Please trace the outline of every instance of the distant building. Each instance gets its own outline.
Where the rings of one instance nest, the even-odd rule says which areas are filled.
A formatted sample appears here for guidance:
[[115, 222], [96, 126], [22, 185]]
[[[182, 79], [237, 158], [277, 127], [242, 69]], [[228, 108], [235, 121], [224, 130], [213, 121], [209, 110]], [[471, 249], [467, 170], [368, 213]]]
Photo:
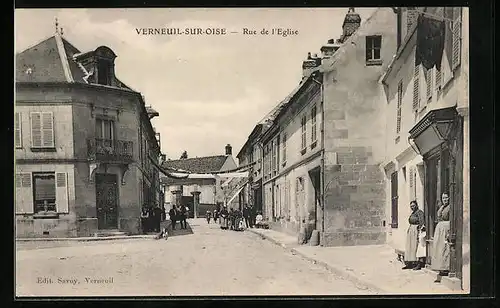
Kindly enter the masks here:
[[[398, 12], [399, 45], [394, 59], [382, 80], [387, 96], [386, 129], [387, 159], [384, 164], [387, 180], [386, 190], [387, 218], [391, 224], [387, 242], [400, 252], [404, 251], [410, 211], [409, 202], [415, 199], [426, 216], [427, 238], [427, 263], [432, 264], [431, 252], [437, 212], [443, 191], [450, 193], [450, 246], [451, 250], [450, 267], [450, 276], [443, 281], [469, 291], [470, 260], [469, 143], [468, 43], [468, 9], [457, 7], [402, 7]], [[435, 37], [435, 50], [430, 54], [431, 47], [425, 39], [419, 41], [419, 37]], [[430, 23], [438, 26], [430, 27]], [[441, 27], [442, 32], [436, 32]]]
[[[224, 198], [221, 187], [222, 182], [221, 179], [206, 177], [208, 178], [190, 179], [177, 179], [166, 177], [162, 177], [161, 182], [165, 187], [165, 206], [168, 211], [176, 201], [175, 195], [179, 194], [181, 204], [187, 206], [191, 209], [190, 214], [192, 218], [195, 215], [193, 205], [194, 200], [193, 192], [200, 192], [199, 197], [199, 204], [196, 215], [198, 217], [204, 216], [208, 209], [212, 210], [224, 202]], [[162, 167], [168, 170], [175, 169], [199, 174], [232, 170], [238, 168], [232, 155], [232, 147], [228, 144], [225, 148], [225, 154], [223, 155], [200, 157], [164, 161]]]
[[151, 162], [159, 158], [160, 151], [150, 119], [156, 114], [147, 111], [141, 94], [124, 85], [115, 75], [115, 54], [109, 47], [101, 46], [92, 51], [82, 53], [56, 31], [55, 35], [16, 55], [15, 131], [16, 237], [79, 237], [111, 232], [140, 233], [140, 214], [142, 205], [154, 206], [160, 202], [159, 177]]

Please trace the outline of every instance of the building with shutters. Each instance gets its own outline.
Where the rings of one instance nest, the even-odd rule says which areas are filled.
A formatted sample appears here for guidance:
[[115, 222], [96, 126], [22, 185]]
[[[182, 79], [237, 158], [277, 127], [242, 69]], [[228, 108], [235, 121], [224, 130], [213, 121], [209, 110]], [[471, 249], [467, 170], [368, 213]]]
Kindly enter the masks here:
[[[167, 211], [175, 205], [182, 205], [190, 208], [190, 217], [204, 217], [207, 210], [213, 210], [224, 203], [224, 194], [222, 188], [222, 179], [215, 177], [211, 173], [227, 171], [237, 168], [236, 163], [232, 155], [232, 148], [230, 144], [226, 144], [224, 155], [207, 156], [203, 157], [184, 158], [175, 160], [167, 160], [162, 163], [162, 167], [167, 170], [173, 170], [186, 171], [197, 174], [207, 174], [207, 176], [201, 176], [197, 178], [178, 179], [165, 176], [161, 178], [161, 183], [165, 188], [165, 207]], [[199, 202], [194, 210], [194, 199], [195, 195], [199, 196]]]
[[124, 84], [115, 76], [115, 53], [104, 45], [88, 52], [81, 52], [64, 38], [56, 26], [56, 34], [16, 55], [15, 130], [15, 177], [16, 237], [78, 237], [114, 233], [137, 234], [141, 232], [140, 220], [141, 206], [153, 206], [161, 203], [158, 171], [153, 168], [152, 162], [160, 158], [160, 149], [150, 119], [159, 114], [150, 108], [146, 108], [142, 95]]
[[442, 193], [447, 191], [450, 195], [451, 212], [450, 217], [450, 277], [442, 280], [465, 290], [469, 290], [469, 245], [470, 241], [469, 228], [469, 146], [468, 41], [468, 9], [456, 7], [405, 7], [397, 9], [398, 47], [393, 61], [381, 80], [387, 97], [386, 132], [387, 157], [384, 166], [387, 179], [386, 192], [387, 218], [390, 222], [390, 229], [388, 233], [388, 241], [400, 254], [404, 251], [410, 211], [409, 202], [415, 199], [426, 216], [427, 238], [427, 264], [432, 264], [431, 253], [436, 217]]

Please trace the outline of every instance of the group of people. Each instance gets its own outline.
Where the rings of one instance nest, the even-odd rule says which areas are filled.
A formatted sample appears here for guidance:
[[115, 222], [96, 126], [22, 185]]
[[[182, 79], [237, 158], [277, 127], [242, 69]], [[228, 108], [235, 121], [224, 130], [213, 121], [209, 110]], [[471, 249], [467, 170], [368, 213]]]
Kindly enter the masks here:
[[141, 214], [141, 224], [143, 233], [155, 232], [159, 232], [160, 230], [161, 221], [164, 220], [165, 210], [159, 206], [153, 207], [143, 206]]
[[252, 206], [245, 205], [242, 210], [230, 208], [229, 211], [226, 206], [223, 206], [219, 212], [215, 209], [212, 213], [210, 210], [207, 210], [206, 215], [207, 222], [209, 225], [212, 219], [213, 219], [215, 223], [219, 223], [221, 225], [221, 229], [226, 230], [233, 230], [240, 231], [246, 228], [258, 228], [264, 225], [263, 217], [261, 212], [256, 212]]
[[[441, 204], [437, 213], [437, 223], [434, 232], [431, 261], [431, 269], [439, 271], [438, 277], [434, 282], [440, 282], [442, 276], [448, 276], [450, 264], [450, 253], [449, 240], [450, 226], [449, 215], [450, 211], [449, 196], [446, 192], [441, 195]], [[404, 258], [405, 266], [403, 269], [410, 269], [419, 270], [425, 265], [426, 257], [426, 233], [424, 213], [418, 206], [417, 201], [410, 201], [410, 207], [412, 212], [409, 218], [409, 226], [407, 233]]]
[[169, 213], [171, 224], [172, 230], [176, 230], [176, 223], [179, 222], [180, 224], [180, 228], [183, 229], [187, 229], [187, 220], [189, 213], [189, 208], [185, 206], [174, 206], [170, 209]]

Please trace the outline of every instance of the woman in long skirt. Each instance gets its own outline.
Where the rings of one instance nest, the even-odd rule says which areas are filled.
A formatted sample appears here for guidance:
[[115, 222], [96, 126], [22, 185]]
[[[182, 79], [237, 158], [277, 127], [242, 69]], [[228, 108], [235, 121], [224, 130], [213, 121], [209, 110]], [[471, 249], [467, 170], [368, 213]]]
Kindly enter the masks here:
[[450, 250], [448, 242], [449, 238], [450, 227], [449, 214], [450, 208], [449, 201], [449, 197], [448, 193], [442, 193], [442, 205], [439, 209], [437, 213], [437, 218], [438, 222], [436, 226], [434, 234], [432, 254], [431, 263], [431, 268], [439, 272], [438, 278], [434, 282], [441, 282], [442, 276], [447, 276], [449, 271], [450, 263]]
[[221, 210], [220, 215], [220, 219], [221, 229], [226, 230], [228, 229], [229, 225], [228, 216], [229, 214], [226, 207], [225, 207]]
[[419, 232], [424, 223], [424, 215], [423, 211], [418, 208], [417, 200], [416, 202], [415, 200], [410, 202], [410, 207], [412, 212], [409, 218], [409, 227], [407, 231], [404, 260], [406, 264], [402, 269], [416, 269], [419, 265], [418, 260], [416, 256]]

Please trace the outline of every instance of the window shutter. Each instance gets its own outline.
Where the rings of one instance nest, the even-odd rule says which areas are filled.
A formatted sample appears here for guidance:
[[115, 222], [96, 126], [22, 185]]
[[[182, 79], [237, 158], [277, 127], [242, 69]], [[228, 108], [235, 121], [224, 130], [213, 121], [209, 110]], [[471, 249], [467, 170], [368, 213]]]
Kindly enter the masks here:
[[56, 209], [58, 213], [69, 213], [68, 199], [67, 174], [65, 173], [56, 173]]
[[415, 176], [415, 172], [414, 168], [411, 167], [409, 171], [410, 174], [409, 175], [410, 180], [409, 184], [410, 188], [410, 201], [415, 200]]
[[31, 115], [31, 136], [32, 146], [35, 147], [42, 147], [42, 132], [41, 125], [42, 127], [41, 120], [41, 113], [39, 112], [32, 112]]
[[402, 82], [401, 80], [398, 84], [397, 97], [397, 116], [396, 133], [399, 133], [401, 129], [401, 114], [403, 90], [402, 87], [403, 87]]
[[14, 134], [15, 143], [15, 147], [22, 147], [22, 134], [21, 130], [22, 128], [21, 113], [17, 112], [15, 114], [15, 130]]
[[452, 68], [453, 72], [460, 64], [461, 58], [461, 8], [453, 8], [453, 20], [452, 32], [453, 30], [452, 37]]
[[43, 112], [41, 117], [42, 119], [42, 124], [41, 129], [42, 133], [43, 147], [54, 147], [54, 140], [53, 119], [53, 113], [51, 112]]
[[420, 97], [420, 92], [419, 94], [420, 89], [419, 84], [420, 86], [420, 78], [419, 80], [420, 72], [420, 66], [415, 66], [414, 71], [414, 78], [413, 97], [413, 108], [414, 110], [418, 109], [419, 105]]
[[442, 86], [442, 72], [436, 68], [435, 69], [435, 86], [437, 91], [439, 92], [441, 90]]
[[427, 99], [428, 99], [432, 97], [432, 72], [433, 68], [429, 68], [431, 69], [426, 70], [426, 95]]
[[16, 201], [15, 199], [16, 205], [16, 214], [26, 214], [33, 213], [33, 193], [32, 186], [31, 173], [17, 173], [16, 176]]

